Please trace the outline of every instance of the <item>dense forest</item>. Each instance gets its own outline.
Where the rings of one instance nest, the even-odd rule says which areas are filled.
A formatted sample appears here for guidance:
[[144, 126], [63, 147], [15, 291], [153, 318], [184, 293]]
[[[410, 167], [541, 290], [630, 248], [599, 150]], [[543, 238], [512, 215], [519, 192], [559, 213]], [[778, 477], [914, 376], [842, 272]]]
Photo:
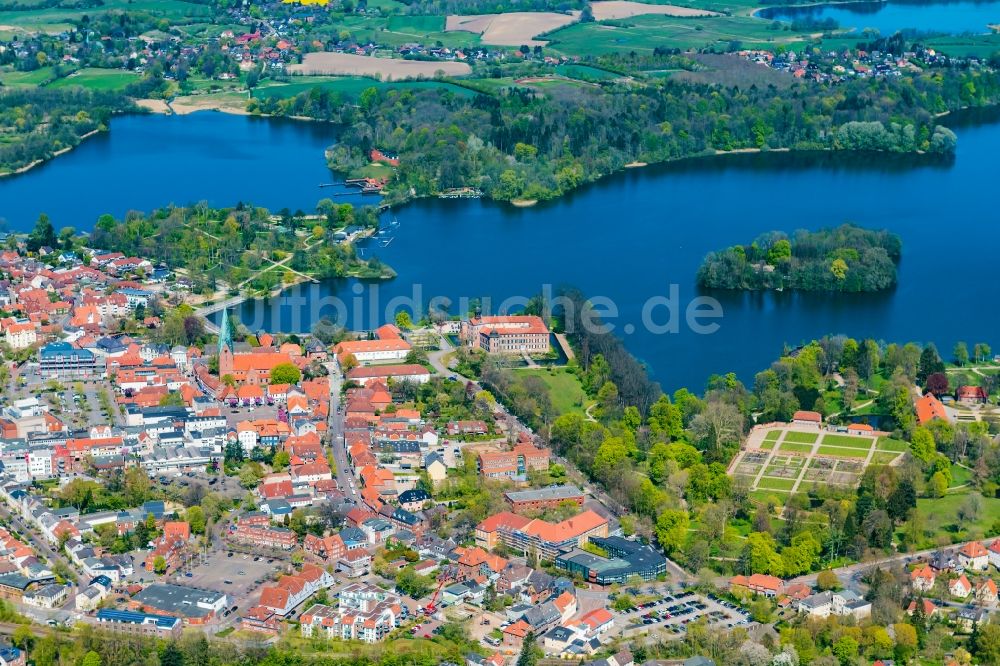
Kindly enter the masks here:
[[871, 231], [848, 224], [834, 229], [824, 229], [814, 232], [800, 230], [790, 238], [782, 232], [772, 232], [761, 236], [748, 245], [739, 245], [709, 254], [698, 269], [697, 280], [700, 286], [727, 289], [793, 289], [807, 291], [867, 292], [888, 289], [896, 284], [896, 267], [901, 257], [901, 242], [898, 236], [887, 231]]
[[105, 129], [111, 116], [115, 113], [133, 109], [133, 103], [125, 96], [110, 92], [97, 92], [71, 87], [62, 89], [27, 88], [23, 89], [0, 90], [0, 127], [4, 128], [0, 146], [0, 174], [16, 171], [37, 161], [51, 158], [56, 152], [76, 146], [84, 136], [94, 131]]
[[349, 204], [337, 206], [325, 200], [318, 203], [323, 216], [273, 215], [266, 209], [243, 205], [227, 209], [213, 209], [201, 204], [189, 207], [167, 207], [146, 215], [133, 211], [120, 221], [107, 214], [99, 218], [91, 235], [91, 243], [95, 247], [149, 258], [183, 270], [197, 292], [212, 293], [223, 280], [230, 289], [243, 285], [258, 291], [267, 292], [294, 278], [293, 269], [320, 279], [351, 275], [374, 278], [393, 274], [375, 258], [364, 260], [357, 257], [352, 244], [337, 242], [333, 237], [334, 230], [353, 224], [376, 226], [377, 218], [373, 210], [367, 208], [357, 211]]
[[388, 201], [432, 194], [451, 187], [474, 186], [495, 200], [549, 199], [618, 170], [634, 161], [653, 163], [720, 151], [774, 148], [952, 153], [956, 135], [938, 123], [936, 114], [959, 107], [988, 105], [1000, 101], [1000, 73], [947, 69], [910, 77], [861, 79], [831, 87], [802, 81], [785, 90], [712, 86], [671, 81], [646, 81], [641, 84], [605, 83], [598, 87], [556, 86], [544, 93], [514, 86], [494, 95], [459, 96], [448, 90], [364, 90], [357, 105], [348, 104], [336, 93], [314, 89], [286, 99], [255, 99], [248, 102], [251, 112], [309, 116], [338, 122], [348, 126], [329, 155], [332, 168], [351, 172], [365, 165], [372, 146], [399, 154], [401, 164], [388, 190]]

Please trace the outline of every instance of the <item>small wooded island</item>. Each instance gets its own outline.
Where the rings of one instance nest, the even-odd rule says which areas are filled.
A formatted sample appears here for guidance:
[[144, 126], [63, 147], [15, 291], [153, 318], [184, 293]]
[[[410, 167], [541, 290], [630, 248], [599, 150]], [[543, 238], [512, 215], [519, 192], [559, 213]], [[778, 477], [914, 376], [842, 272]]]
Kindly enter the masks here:
[[697, 272], [697, 281], [700, 286], [725, 289], [753, 290], [768, 289], [793, 289], [807, 291], [872, 292], [890, 288], [896, 284], [897, 267], [901, 254], [901, 242], [898, 236], [885, 230], [875, 231], [847, 224], [833, 229], [823, 229], [813, 232], [799, 229], [789, 238], [787, 234], [776, 231], [761, 235], [749, 245], [738, 245], [708, 254]]

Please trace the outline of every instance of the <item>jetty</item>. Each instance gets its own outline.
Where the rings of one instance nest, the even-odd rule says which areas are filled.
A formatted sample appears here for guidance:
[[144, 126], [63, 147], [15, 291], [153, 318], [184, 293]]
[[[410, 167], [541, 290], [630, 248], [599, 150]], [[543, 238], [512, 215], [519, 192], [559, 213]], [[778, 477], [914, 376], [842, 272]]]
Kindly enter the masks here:
[[481, 198], [483, 193], [480, 189], [469, 187], [462, 187], [460, 188], [450, 188], [443, 191], [438, 194], [438, 198], [447, 199], [472, 198]]

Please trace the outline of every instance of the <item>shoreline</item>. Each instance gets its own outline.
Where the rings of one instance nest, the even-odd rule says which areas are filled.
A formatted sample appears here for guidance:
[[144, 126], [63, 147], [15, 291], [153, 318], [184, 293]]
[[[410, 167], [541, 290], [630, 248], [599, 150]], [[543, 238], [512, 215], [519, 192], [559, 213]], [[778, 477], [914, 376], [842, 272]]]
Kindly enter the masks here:
[[[763, 20], [779, 20], [757, 16], [761, 12], [770, 9], [787, 9], [804, 8], [819, 7], [852, 4], [856, 4], [865, 0], [833, 0], [825, 1], [820, 0], [801, 3], [795, 3], [784, 5], [772, 5], [765, 7], [758, 7], [754, 8], [749, 12], [749, 16]], [[873, 0], [887, 5], [888, 0]]]
[[77, 144], [65, 147], [53, 153], [48, 157], [38, 159], [15, 170], [0, 173], [0, 178], [20, 175], [27, 172], [75, 149], [87, 139], [99, 133], [108, 131], [108, 127], [93, 130], [80, 136]]

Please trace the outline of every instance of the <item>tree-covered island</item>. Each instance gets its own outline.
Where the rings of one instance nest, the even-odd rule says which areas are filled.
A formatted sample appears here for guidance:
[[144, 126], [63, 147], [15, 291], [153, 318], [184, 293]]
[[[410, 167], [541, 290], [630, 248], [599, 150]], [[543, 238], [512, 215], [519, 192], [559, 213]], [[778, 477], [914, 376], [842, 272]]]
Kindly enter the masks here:
[[697, 272], [698, 285], [713, 288], [749, 290], [774, 289], [793, 289], [806, 291], [870, 292], [888, 289], [896, 284], [897, 266], [901, 256], [901, 242], [898, 236], [885, 230], [877, 231], [846, 224], [834, 229], [823, 229], [814, 232], [799, 230], [791, 236], [775, 231], [760, 236], [748, 245], [738, 245], [708, 254]]

